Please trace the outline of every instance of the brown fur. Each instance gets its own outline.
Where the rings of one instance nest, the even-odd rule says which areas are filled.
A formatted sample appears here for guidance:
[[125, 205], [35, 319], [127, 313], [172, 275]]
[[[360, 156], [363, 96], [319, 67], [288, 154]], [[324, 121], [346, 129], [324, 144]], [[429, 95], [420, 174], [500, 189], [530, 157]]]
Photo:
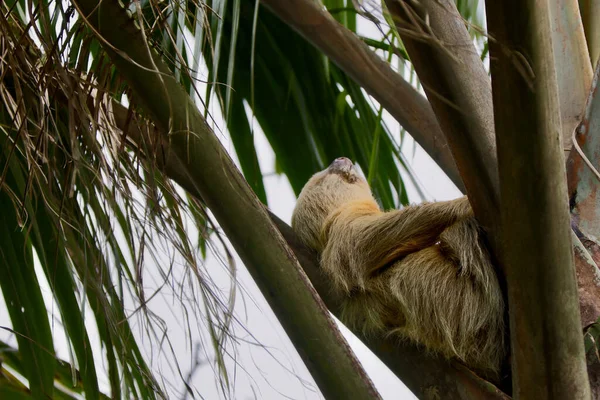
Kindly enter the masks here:
[[354, 169], [350, 161], [342, 158], [337, 160], [327, 169], [313, 176], [305, 186], [299, 197], [292, 219], [292, 227], [305, 243], [319, 252], [321, 267], [332, 283], [332, 288], [346, 296], [342, 314], [343, 321], [357, 329], [373, 333], [394, 334], [422, 345], [427, 349], [449, 358], [457, 358], [469, 366], [491, 377], [496, 377], [504, 354], [503, 300], [498, 282], [487, 252], [481, 240], [478, 226], [466, 197], [452, 201], [421, 204], [383, 213], [374, 199], [366, 182]]

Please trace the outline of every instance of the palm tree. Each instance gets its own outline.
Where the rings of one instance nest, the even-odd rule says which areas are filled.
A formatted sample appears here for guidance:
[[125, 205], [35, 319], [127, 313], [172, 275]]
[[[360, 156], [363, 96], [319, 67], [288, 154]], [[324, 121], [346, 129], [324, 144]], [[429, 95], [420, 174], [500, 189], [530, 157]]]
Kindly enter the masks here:
[[[531, 1], [487, 2], [488, 40], [477, 17], [477, 1], [421, 1], [419, 5], [387, 0], [384, 7], [367, 3], [357, 9], [351, 0], [323, 0], [329, 13], [310, 0], [272, 0], [256, 1], [122, 2], [78, 0], [69, 3], [10, 1], [2, 3], [1, 158], [0, 199], [4, 204], [0, 234], [0, 282], [17, 347], [4, 343], [0, 394], [27, 397], [105, 397], [98, 384], [101, 363], [93, 357], [86, 311], [92, 313], [104, 353], [111, 397], [153, 398], [167, 396], [163, 383], [144, 358], [131, 324], [138, 317], [148, 335], [161, 338], [160, 319], [146, 307], [158, 292], [148, 292], [144, 280], [144, 258], [157, 258], [161, 284], [180, 294], [186, 280], [195, 294], [195, 311], [203, 310], [223, 388], [229, 384], [223, 352], [233, 317], [234, 288], [223, 298], [201, 261], [208, 243], [224, 240], [218, 224], [257, 283], [327, 398], [372, 398], [378, 396], [308, 282], [307, 275], [327, 307], [336, 315], [340, 305], [321, 281], [314, 254], [300, 245], [287, 225], [267, 213], [264, 183], [253, 138], [254, 117], [275, 151], [277, 172], [285, 174], [297, 195], [310, 175], [336, 156], [347, 155], [359, 162], [385, 208], [409, 203], [402, 176], [413, 179], [400, 148], [404, 132], [393, 132], [382, 117], [388, 111], [469, 197], [498, 260], [499, 274], [506, 277], [513, 351], [514, 391], [523, 396], [588, 398], [581, 326], [586, 326], [588, 359], [593, 363], [600, 299], [593, 277], [596, 272], [595, 168], [583, 162], [596, 150], [594, 90], [590, 96], [578, 146], [568, 153], [567, 169], [574, 233], [569, 231], [564, 160], [554, 133], [562, 126], [565, 147], [581, 119], [592, 81], [591, 54], [598, 54], [594, 41], [585, 42], [584, 29], [593, 33], [595, 8], [549, 1], [544, 8]], [[410, 345], [379, 338], [362, 338], [419, 397], [441, 392], [453, 398], [507, 398], [501, 391], [458, 364], [435, 358]], [[73, 355], [70, 364], [56, 359], [48, 305], [39, 286], [47, 280]], [[217, 102], [225, 117], [243, 178], [211, 129], [210, 102]], [[383, 40], [355, 35], [358, 17], [372, 21], [383, 32]], [[429, 101], [404, 78], [413, 79], [416, 70]], [[481, 60], [490, 48], [492, 85]], [[191, 216], [199, 233], [197, 243], [185, 225]], [[168, 243], [176, 256], [164, 258], [160, 243]], [[184, 260], [183, 280], [176, 272], [178, 260]], [[573, 271], [571, 243], [575, 248], [577, 283]]]

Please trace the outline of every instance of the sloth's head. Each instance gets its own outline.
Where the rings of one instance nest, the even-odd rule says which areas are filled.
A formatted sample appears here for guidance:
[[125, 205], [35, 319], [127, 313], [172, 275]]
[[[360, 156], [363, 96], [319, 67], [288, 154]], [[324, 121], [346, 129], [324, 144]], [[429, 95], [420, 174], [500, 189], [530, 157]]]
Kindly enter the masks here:
[[334, 160], [329, 167], [313, 176], [306, 184], [300, 194], [292, 218], [292, 227], [306, 245], [320, 251], [323, 245], [320, 241], [321, 229], [328, 215], [348, 203], [356, 201], [374, 201], [371, 191], [367, 182], [356, 169], [349, 158], [341, 157]]

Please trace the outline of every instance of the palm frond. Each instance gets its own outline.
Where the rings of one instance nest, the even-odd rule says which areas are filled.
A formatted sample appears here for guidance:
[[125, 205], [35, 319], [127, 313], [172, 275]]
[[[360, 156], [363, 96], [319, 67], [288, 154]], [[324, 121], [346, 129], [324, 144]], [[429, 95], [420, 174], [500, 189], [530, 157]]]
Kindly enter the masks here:
[[[0, 67], [0, 149], [0, 200], [2, 204], [1, 260], [2, 288], [21, 356], [24, 375], [34, 398], [46, 398], [58, 394], [54, 388], [57, 368], [52, 333], [47, 315], [48, 301], [56, 302], [83, 384], [83, 391], [87, 398], [100, 398], [98, 376], [86, 321], [91, 318], [97, 327], [104, 353], [112, 397], [154, 398], [166, 396], [164, 387], [154, 375], [129, 321], [138, 318], [150, 338], [160, 343], [167, 334], [146, 306], [155, 294], [146, 292], [144, 259], [156, 259], [162, 287], [170, 288], [176, 298], [181, 285], [191, 285], [172, 274], [173, 263], [182, 262], [197, 274], [193, 289], [200, 291], [207, 310], [205, 315], [214, 331], [215, 352], [220, 352], [226, 342], [232, 299], [224, 300], [202, 271], [201, 255], [185, 228], [185, 221], [192, 212], [188, 202], [151, 162], [144, 161], [123, 146], [123, 138], [112, 117], [112, 101], [123, 98], [127, 89], [96, 40], [71, 8], [65, 9], [57, 3], [35, 5], [25, 2], [5, 2], [2, 7], [0, 49], [3, 55]], [[34, 271], [34, 251], [52, 291], [51, 299], [44, 299]], [[210, 222], [210, 217], [196, 206], [192, 213]], [[163, 246], [166, 242], [172, 250], [165, 260]], [[222, 377], [226, 380], [226, 370], [221, 367]], [[89, 305], [93, 315], [84, 314]], [[143, 149], [149, 155], [154, 149]]]

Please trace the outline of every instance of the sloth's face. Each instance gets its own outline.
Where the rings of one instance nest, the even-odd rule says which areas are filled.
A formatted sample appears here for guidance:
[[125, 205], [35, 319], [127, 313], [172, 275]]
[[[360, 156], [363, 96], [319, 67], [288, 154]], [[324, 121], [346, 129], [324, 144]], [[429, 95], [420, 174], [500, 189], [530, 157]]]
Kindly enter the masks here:
[[345, 157], [341, 157], [334, 160], [329, 167], [313, 176], [305, 186], [299, 197], [308, 196], [316, 196], [321, 204], [324, 202], [330, 212], [346, 203], [344, 202], [359, 200], [368, 198], [372, 198], [371, 191], [366, 181], [359, 171], [355, 167], [351, 160]]
[[307, 182], [299, 196], [292, 218], [292, 226], [301, 239], [310, 247], [320, 250], [321, 245], [319, 241], [321, 227], [328, 215], [348, 202], [367, 200], [374, 201], [371, 191], [366, 181], [356, 169], [348, 158], [342, 157], [335, 159], [328, 168], [316, 174]]

